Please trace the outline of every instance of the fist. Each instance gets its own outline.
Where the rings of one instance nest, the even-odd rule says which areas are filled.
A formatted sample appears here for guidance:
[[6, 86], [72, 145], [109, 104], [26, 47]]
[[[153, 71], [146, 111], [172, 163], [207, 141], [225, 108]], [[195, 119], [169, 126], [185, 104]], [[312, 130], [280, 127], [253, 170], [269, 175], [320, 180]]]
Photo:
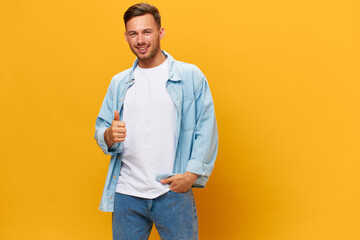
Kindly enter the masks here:
[[119, 113], [120, 112], [116, 111], [114, 113], [114, 119], [111, 124], [111, 125], [105, 132], [105, 140], [108, 146], [109, 147], [110, 147], [115, 143], [117, 143], [125, 141], [126, 133], [125, 122], [119, 120]]

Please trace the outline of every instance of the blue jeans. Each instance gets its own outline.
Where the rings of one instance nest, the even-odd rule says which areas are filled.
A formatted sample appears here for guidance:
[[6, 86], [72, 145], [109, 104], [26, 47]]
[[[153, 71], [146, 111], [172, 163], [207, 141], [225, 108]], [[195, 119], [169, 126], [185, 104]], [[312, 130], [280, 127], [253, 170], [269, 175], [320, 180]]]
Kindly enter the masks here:
[[115, 200], [115, 207], [112, 220], [113, 236], [113, 240], [144, 240], [149, 238], [153, 222], [162, 240], [198, 240], [198, 225], [196, 208], [192, 189], [185, 193], [177, 193], [170, 191], [154, 199], [147, 199], [116, 193]]

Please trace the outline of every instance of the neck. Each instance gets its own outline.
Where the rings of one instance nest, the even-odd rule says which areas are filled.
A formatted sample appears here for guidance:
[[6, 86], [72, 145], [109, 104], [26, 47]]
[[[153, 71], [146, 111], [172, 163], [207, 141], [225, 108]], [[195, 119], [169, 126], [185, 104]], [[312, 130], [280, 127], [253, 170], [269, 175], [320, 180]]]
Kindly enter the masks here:
[[152, 68], [157, 66], [163, 63], [166, 59], [166, 58], [162, 53], [160, 49], [155, 56], [149, 59], [144, 60], [138, 59], [138, 66], [142, 68]]

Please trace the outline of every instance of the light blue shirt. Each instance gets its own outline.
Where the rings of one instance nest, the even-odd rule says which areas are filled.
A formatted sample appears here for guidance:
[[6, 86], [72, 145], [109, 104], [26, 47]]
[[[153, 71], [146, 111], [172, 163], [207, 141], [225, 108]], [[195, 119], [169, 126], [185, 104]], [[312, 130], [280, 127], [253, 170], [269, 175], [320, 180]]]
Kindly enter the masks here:
[[[194, 65], [174, 60], [167, 52], [161, 51], [169, 59], [169, 79], [166, 83], [166, 89], [177, 109], [175, 157], [173, 172], [159, 176], [155, 179], [158, 181], [176, 174], [188, 171], [198, 175], [200, 175], [192, 187], [204, 187], [213, 169], [218, 147], [218, 134], [213, 101], [209, 87], [206, 78], [200, 70]], [[95, 132], [95, 140], [105, 154], [111, 155], [111, 159], [99, 209], [106, 212], [113, 212], [116, 188], [121, 166], [121, 153], [123, 148], [122, 143], [116, 143], [110, 148], [107, 147], [104, 138], [104, 132], [110, 126], [114, 118], [114, 111], [118, 110], [120, 114], [120, 120], [122, 120], [124, 98], [127, 90], [135, 81], [134, 74], [134, 70], [138, 63], [137, 59], [131, 68], [124, 71], [114, 76], [109, 86], [96, 121]]]

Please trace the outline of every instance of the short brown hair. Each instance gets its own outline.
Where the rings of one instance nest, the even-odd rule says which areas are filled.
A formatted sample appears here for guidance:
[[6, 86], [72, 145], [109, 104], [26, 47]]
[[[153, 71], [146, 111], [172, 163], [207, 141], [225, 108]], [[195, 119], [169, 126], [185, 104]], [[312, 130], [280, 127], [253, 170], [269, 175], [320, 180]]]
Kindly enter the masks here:
[[151, 14], [154, 18], [155, 21], [159, 28], [161, 27], [161, 17], [157, 8], [154, 6], [147, 3], [138, 3], [128, 8], [124, 15], [124, 19], [125, 27], [127, 22], [134, 17], [146, 15], [144, 14]]

